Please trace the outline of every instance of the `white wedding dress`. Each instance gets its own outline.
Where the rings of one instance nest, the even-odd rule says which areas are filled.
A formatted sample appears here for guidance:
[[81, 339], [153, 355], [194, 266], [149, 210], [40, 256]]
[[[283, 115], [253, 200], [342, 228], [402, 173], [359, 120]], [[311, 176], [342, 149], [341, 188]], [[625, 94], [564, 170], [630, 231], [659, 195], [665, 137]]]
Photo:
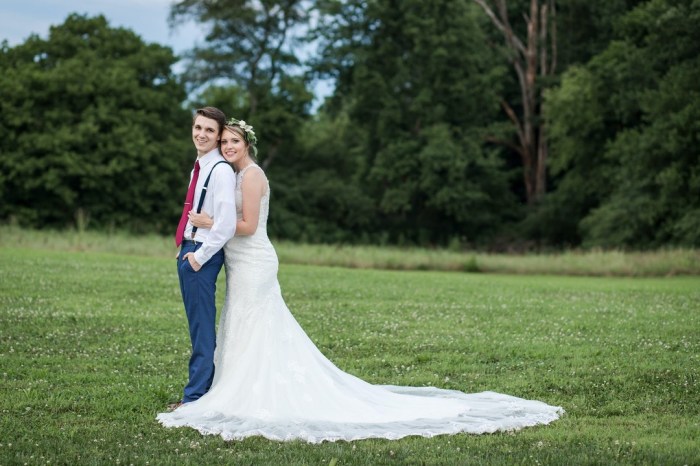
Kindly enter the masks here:
[[[563, 412], [563, 408], [492, 392], [467, 393], [430, 387], [411, 387], [370, 384], [339, 369], [320, 352], [298, 324], [283, 301], [277, 277], [278, 259], [266, 231], [269, 203], [269, 186], [261, 201], [259, 225], [253, 236], [236, 236], [225, 245], [226, 297], [218, 328], [214, 378], [211, 390], [198, 400], [184, 405], [172, 412], [158, 414], [157, 419], [166, 427], [190, 426], [204, 434], [218, 434], [226, 440], [237, 440], [256, 435], [282, 441], [298, 439], [311, 443], [372, 438], [396, 439], [413, 435], [428, 437], [463, 432], [477, 434], [517, 429], [555, 421]], [[241, 214], [241, 190], [245, 168], [239, 175], [236, 202], [239, 218]]]

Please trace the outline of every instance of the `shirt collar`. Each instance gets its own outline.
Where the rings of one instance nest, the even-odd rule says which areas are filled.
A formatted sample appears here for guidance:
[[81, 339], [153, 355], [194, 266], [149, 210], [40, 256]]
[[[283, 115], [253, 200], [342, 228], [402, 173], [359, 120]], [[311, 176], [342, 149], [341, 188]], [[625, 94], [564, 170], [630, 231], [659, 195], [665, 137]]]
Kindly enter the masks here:
[[219, 150], [220, 149], [216, 148], [199, 158], [200, 169], [203, 168], [216, 159], [219, 154]]

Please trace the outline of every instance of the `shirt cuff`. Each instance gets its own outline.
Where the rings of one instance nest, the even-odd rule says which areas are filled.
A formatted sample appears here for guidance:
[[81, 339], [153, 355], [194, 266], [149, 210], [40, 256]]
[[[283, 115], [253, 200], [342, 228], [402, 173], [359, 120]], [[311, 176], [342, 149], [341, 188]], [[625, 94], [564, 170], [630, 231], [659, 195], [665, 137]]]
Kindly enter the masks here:
[[204, 266], [204, 265], [210, 258], [210, 256], [206, 255], [204, 251], [202, 250], [205, 248], [199, 248], [193, 255], [195, 260], [200, 266]]

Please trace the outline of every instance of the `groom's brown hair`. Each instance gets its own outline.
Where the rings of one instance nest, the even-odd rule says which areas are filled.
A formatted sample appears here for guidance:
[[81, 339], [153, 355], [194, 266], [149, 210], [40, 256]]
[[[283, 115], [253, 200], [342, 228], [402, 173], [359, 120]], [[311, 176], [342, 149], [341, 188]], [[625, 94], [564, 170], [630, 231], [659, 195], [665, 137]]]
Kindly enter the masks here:
[[197, 117], [201, 115], [207, 118], [215, 120], [219, 124], [218, 133], [220, 136], [226, 123], [226, 116], [222, 111], [215, 107], [208, 106], [195, 110], [193, 117], [193, 124]]

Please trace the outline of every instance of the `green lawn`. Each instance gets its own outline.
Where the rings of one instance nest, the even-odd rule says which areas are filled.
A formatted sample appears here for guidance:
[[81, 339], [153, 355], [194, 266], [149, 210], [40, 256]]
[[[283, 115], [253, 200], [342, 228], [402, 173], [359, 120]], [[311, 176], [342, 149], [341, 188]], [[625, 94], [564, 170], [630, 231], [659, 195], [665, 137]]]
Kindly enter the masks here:
[[[189, 342], [173, 259], [123, 254], [25, 249], [5, 243], [0, 251], [0, 377], [3, 395], [0, 401], [0, 464], [374, 464], [700, 464], [700, 389], [700, 277], [639, 278], [601, 278], [365, 270], [283, 264], [280, 271], [281, 286], [290, 309], [323, 352], [341, 368], [374, 383], [436, 386], [470, 392], [492, 390], [563, 406], [568, 414], [553, 424], [512, 433], [330, 443], [315, 445], [273, 442], [258, 438], [232, 443], [188, 429], [164, 429], [155, 420], [155, 415], [179, 396], [186, 377]], [[224, 299], [221, 273], [219, 301]]]
[[[541, 274], [583, 276], [624, 276], [641, 277], [691, 275], [700, 276], [700, 249], [671, 248], [647, 251], [591, 250], [570, 250], [539, 254], [512, 254], [415, 247], [401, 248], [392, 246], [304, 244], [294, 243], [287, 241], [273, 241], [282, 264], [316, 265], [368, 269], [399, 270], [424, 270], [518, 274]], [[15, 226], [0, 225], [0, 247], [85, 252], [100, 252], [164, 258], [173, 256], [176, 252], [172, 237], [152, 234], [135, 236], [123, 231], [108, 233], [99, 231], [51, 230], [29, 230]]]

